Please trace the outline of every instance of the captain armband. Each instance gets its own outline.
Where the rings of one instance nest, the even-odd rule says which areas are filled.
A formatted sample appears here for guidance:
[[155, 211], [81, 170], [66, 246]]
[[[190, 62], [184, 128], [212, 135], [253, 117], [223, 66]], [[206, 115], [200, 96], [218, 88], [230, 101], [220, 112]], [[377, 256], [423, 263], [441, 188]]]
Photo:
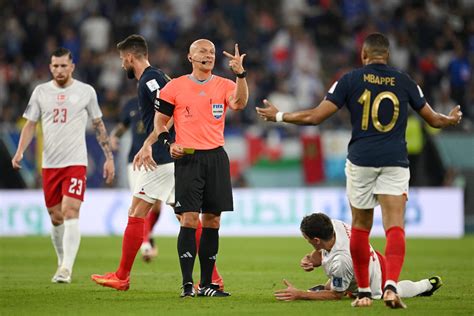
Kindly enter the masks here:
[[155, 110], [165, 115], [170, 117], [174, 115], [173, 114], [175, 106], [172, 104], [162, 99], [157, 98], [155, 101]]

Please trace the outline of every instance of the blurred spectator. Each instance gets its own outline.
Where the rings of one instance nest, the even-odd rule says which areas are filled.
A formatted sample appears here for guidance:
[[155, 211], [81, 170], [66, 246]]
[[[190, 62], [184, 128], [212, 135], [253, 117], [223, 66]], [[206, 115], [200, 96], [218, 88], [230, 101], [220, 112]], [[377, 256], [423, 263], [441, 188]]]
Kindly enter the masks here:
[[469, 116], [470, 114], [466, 107], [466, 93], [469, 81], [471, 77], [471, 69], [468, 58], [466, 56], [464, 48], [460, 42], [455, 47], [455, 56], [449, 65], [449, 70], [451, 94], [452, 99], [456, 102], [461, 105], [462, 111], [465, 112], [466, 116]]
[[80, 59], [81, 48], [81, 44], [80, 39], [76, 32], [72, 27], [68, 26], [67, 26], [62, 29], [62, 37], [61, 46], [70, 50], [72, 54], [73, 58], [73, 63], [78, 64], [78, 63]]
[[82, 39], [86, 48], [91, 51], [95, 53], [102, 53], [106, 52], [109, 47], [109, 44], [111, 40], [111, 29], [112, 25], [110, 20], [103, 16], [101, 16], [97, 10], [94, 10], [90, 16], [85, 19], [82, 23], [80, 28], [81, 32]]
[[[33, 79], [46, 67], [42, 63], [52, 50], [61, 45], [73, 50], [76, 61], [81, 58], [76, 71], [79, 78], [99, 87], [99, 99], [110, 89], [119, 91], [125, 83], [123, 76], [115, 76], [120, 69], [109, 60], [115, 52], [114, 44], [117, 38], [136, 33], [144, 35], [150, 43], [150, 57], [155, 64], [174, 76], [178, 76], [187, 71], [189, 66], [181, 56], [186, 53], [186, 44], [199, 37], [209, 37], [215, 42], [218, 52], [238, 42], [249, 55], [246, 64], [249, 71], [255, 73], [256, 103], [276, 89], [277, 78], [291, 78], [292, 84], [290, 94], [297, 99], [297, 107], [303, 107], [317, 99], [334, 80], [326, 75], [357, 64], [360, 40], [368, 32], [381, 31], [390, 36], [393, 54], [391, 60], [395, 66], [407, 71], [414, 77], [422, 79], [420, 83], [435, 105], [440, 97], [433, 93], [440, 82], [448, 79], [451, 83], [451, 97], [465, 106], [471, 98], [467, 93], [474, 53], [474, 15], [471, 1], [448, 1], [434, 0], [418, 1], [346, 0], [342, 1], [320, 0], [276, 0], [271, 2], [259, 0], [233, 0], [224, 2], [213, 0], [145, 0], [135, 3], [121, 1], [117, 3], [101, 0], [54, 0], [47, 2], [29, 1], [23, 6], [8, 4], [3, 8], [0, 25], [5, 31], [0, 36], [3, 73], [0, 84], [8, 88], [0, 96], [0, 108], [13, 106], [7, 96], [11, 95], [24, 107], [26, 97], [19, 92], [31, 85], [8, 71], [20, 69], [24, 76], [33, 72]], [[231, 120], [230, 124], [244, 125], [254, 123], [247, 112], [244, 119]], [[225, 63], [220, 59], [216, 68], [216, 73], [230, 76]], [[12, 109], [14, 114], [22, 110]]]
[[[300, 109], [314, 106], [338, 77], [329, 75], [344, 72], [359, 65], [360, 43], [367, 33], [378, 31], [386, 33], [390, 40], [392, 54], [389, 62], [414, 78], [426, 94], [430, 103], [441, 111], [453, 102], [461, 104], [465, 114], [464, 129], [472, 128], [471, 120], [474, 116], [474, 82], [472, 74], [474, 59], [474, 0], [449, 1], [435, 0], [339, 0], [228, 0], [142, 0], [138, 1], [72, 0], [52, 0], [48, 1], [23, 1], [21, 6], [13, 1], [4, 1], [0, 13], [0, 83], [0, 122], [15, 123], [26, 106], [32, 87], [49, 78], [48, 64], [43, 63], [58, 46], [65, 46], [71, 50], [75, 59], [77, 78], [89, 83], [96, 88], [101, 105], [105, 107], [107, 122], [114, 123], [116, 112], [136, 87], [122, 74], [115, 46], [117, 39], [136, 33], [144, 35], [150, 46], [150, 62], [175, 78], [191, 69], [186, 61], [187, 45], [195, 39], [204, 37], [212, 39], [216, 46], [216, 74], [232, 77], [226, 60], [220, 55], [222, 50], [232, 50], [235, 42], [248, 55], [244, 61], [248, 74], [247, 78], [250, 90], [249, 106], [243, 111], [229, 115], [226, 125], [227, 131], [241, 134], [252, 126], [261, 124], [255, 117], [254, 107], [261, 106], [262, 98], [283, 98], [289, 108]], [[341, 111], [322, 129], [347, 129], [349, 123], [346, 111]]]
[[157, 40], [159, 31], [158, 24], [160, 17], [161, 11], [158, 7], [154, 5], [153, 1], [149, 0], [142, 0], [133, 13], [131, 18], [135, 25], [138, 25], [138, 33], [145, 37], [149, 43], [153, 42]]
[[101, 71], [98, 80], [98, 86], [102, 89], [106, 91], [114, 91], [118, 92], [122, 83], [123, 70], [121, 66], [121, 60], [118, 58], [116, 58], [117, 53], [115, 49], [111, 49], [102, 57], [103, 61], [101, 64]]

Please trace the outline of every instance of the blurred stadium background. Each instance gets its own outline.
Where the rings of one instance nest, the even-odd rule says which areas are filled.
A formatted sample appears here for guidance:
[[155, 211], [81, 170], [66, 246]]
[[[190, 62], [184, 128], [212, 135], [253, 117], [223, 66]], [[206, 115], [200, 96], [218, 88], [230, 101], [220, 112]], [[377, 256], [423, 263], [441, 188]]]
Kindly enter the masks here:
[[[461, 104], [465, 119], [460, 126], [442, 131], [427, 128], [416, 115], [410, 116], [407, 139], [411, 163], [411, 196], [407, 211], [407, 233], [411, 236], [433, 236], [459, 237], [474, 230], [474, 83], [472, 66], [474, 62], [474, 0], [390, 0], [261, 0], [170, 0], [152, 1], [48, 0], [25, 0], [20, 2], [0, 1], [0, 38], [0, 235], [48, 234], [50, 225], [40, 188], [41, 136], [27, 150], [21, 174], [12, 170], [10, 160], [15, 151], [23, 121], [21, 117], [33, 89], [39, 83], [50, 80], [48, 65], [51, 51], [60, 45], [72, 50], [76, 67], [74, 77], [93, 85], [97, 91], [105, 122], [109, 131], [117, 124], [121, 107], [136, 94], [135, 82], [125, 78], [115, 44], [134, 32], [146, 37], [150, 46], [150, 62], [174, 78], [190, 71], [186, 56], [189, 44], [199, 37], [209, 38], [215, 43], [217, 51], [232, 51], [235, 42], [247, 56], [245, 64], [250, 92], [249, 106], [240, 113], [228, 112], [226, 126], [226, 148], [230, 156], [237, 212], [223, 218], [223, 235], [298, 235], [298, 225], [302, 215], [317, 210], [323, 210], [331, 216], [351, 221], [344, 191], [344, 164], [350, 132], [348, 114], [345, 109], [319, 127], [303, 127], [269, 124], [259, 120], [254, 109], [265, 97], [275, 102], [284, 111], [306, 109], [318, 104], [330, 85], [344, 72], [360, 65], [359, 54], [364, 36], [377, 30], [388, 35], [391, 43], [391, 64], [408, 73], [420, 84], [430, 104], [437, 110], [445, 113], [454, 105]], [[116, 157], [117, 179], [112, 187], [105, 187], [101, 177], [102, 153], [91, 130], [87, 138], [89, 154], [88, 185], [81, 223], [84, 234], [97, 235], [122, 234], [130, 198], [127, 188], [126, 161], [130, 137], [124, 137]], [[172, 235], [178, 229], [171, 212], [165, 212], [157, 231]], [[218, 52], [215, 73], [232, 78], [223, 57]]]

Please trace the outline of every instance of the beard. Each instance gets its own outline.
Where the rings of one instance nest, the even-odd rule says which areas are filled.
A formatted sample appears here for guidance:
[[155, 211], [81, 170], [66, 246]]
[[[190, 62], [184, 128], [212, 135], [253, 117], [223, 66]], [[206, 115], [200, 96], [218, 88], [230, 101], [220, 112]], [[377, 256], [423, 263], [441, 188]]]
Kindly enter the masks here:
[[57, 77], [55, 78], [54, 79], [59, 86], [63, 86], [67, 83], [69, 78], [68, 77], [64, 77], [60, 78]]
[[130, 79], [135, 79], [134, 69], [131, 67], [127, 69], [126, 70], [127, 78]]

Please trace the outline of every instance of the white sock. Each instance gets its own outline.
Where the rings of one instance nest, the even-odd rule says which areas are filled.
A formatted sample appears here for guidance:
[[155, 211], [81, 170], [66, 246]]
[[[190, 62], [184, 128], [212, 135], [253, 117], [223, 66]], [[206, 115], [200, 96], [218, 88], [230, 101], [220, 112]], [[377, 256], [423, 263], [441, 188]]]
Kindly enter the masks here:
[[72, 270], [77, 253], [79, 248], [80, 242], [81, 237], [79, 227], [79, 218], [69, 219], [64, 221], [64, 225], [65, 227], [63, 240], [64, 256], [62, 266], [67, 269], [72, 273]]
[[64, 252], [63, 249], [63, 238], [65, 227], [64, 223], [60, 225], [56, 226], [52, 225], [51, 236], [52, 241], [57, 257], [58, 263], [58, 267], [62, 265]]
[[432, 289], [432, 286], [428, 279], [424, 279], [416, 282], [407, 280], [400, 281], [398, 284], [398, 294], [403, 298], [407, 298], [414, 297], [424, 292], [428, 291]]

